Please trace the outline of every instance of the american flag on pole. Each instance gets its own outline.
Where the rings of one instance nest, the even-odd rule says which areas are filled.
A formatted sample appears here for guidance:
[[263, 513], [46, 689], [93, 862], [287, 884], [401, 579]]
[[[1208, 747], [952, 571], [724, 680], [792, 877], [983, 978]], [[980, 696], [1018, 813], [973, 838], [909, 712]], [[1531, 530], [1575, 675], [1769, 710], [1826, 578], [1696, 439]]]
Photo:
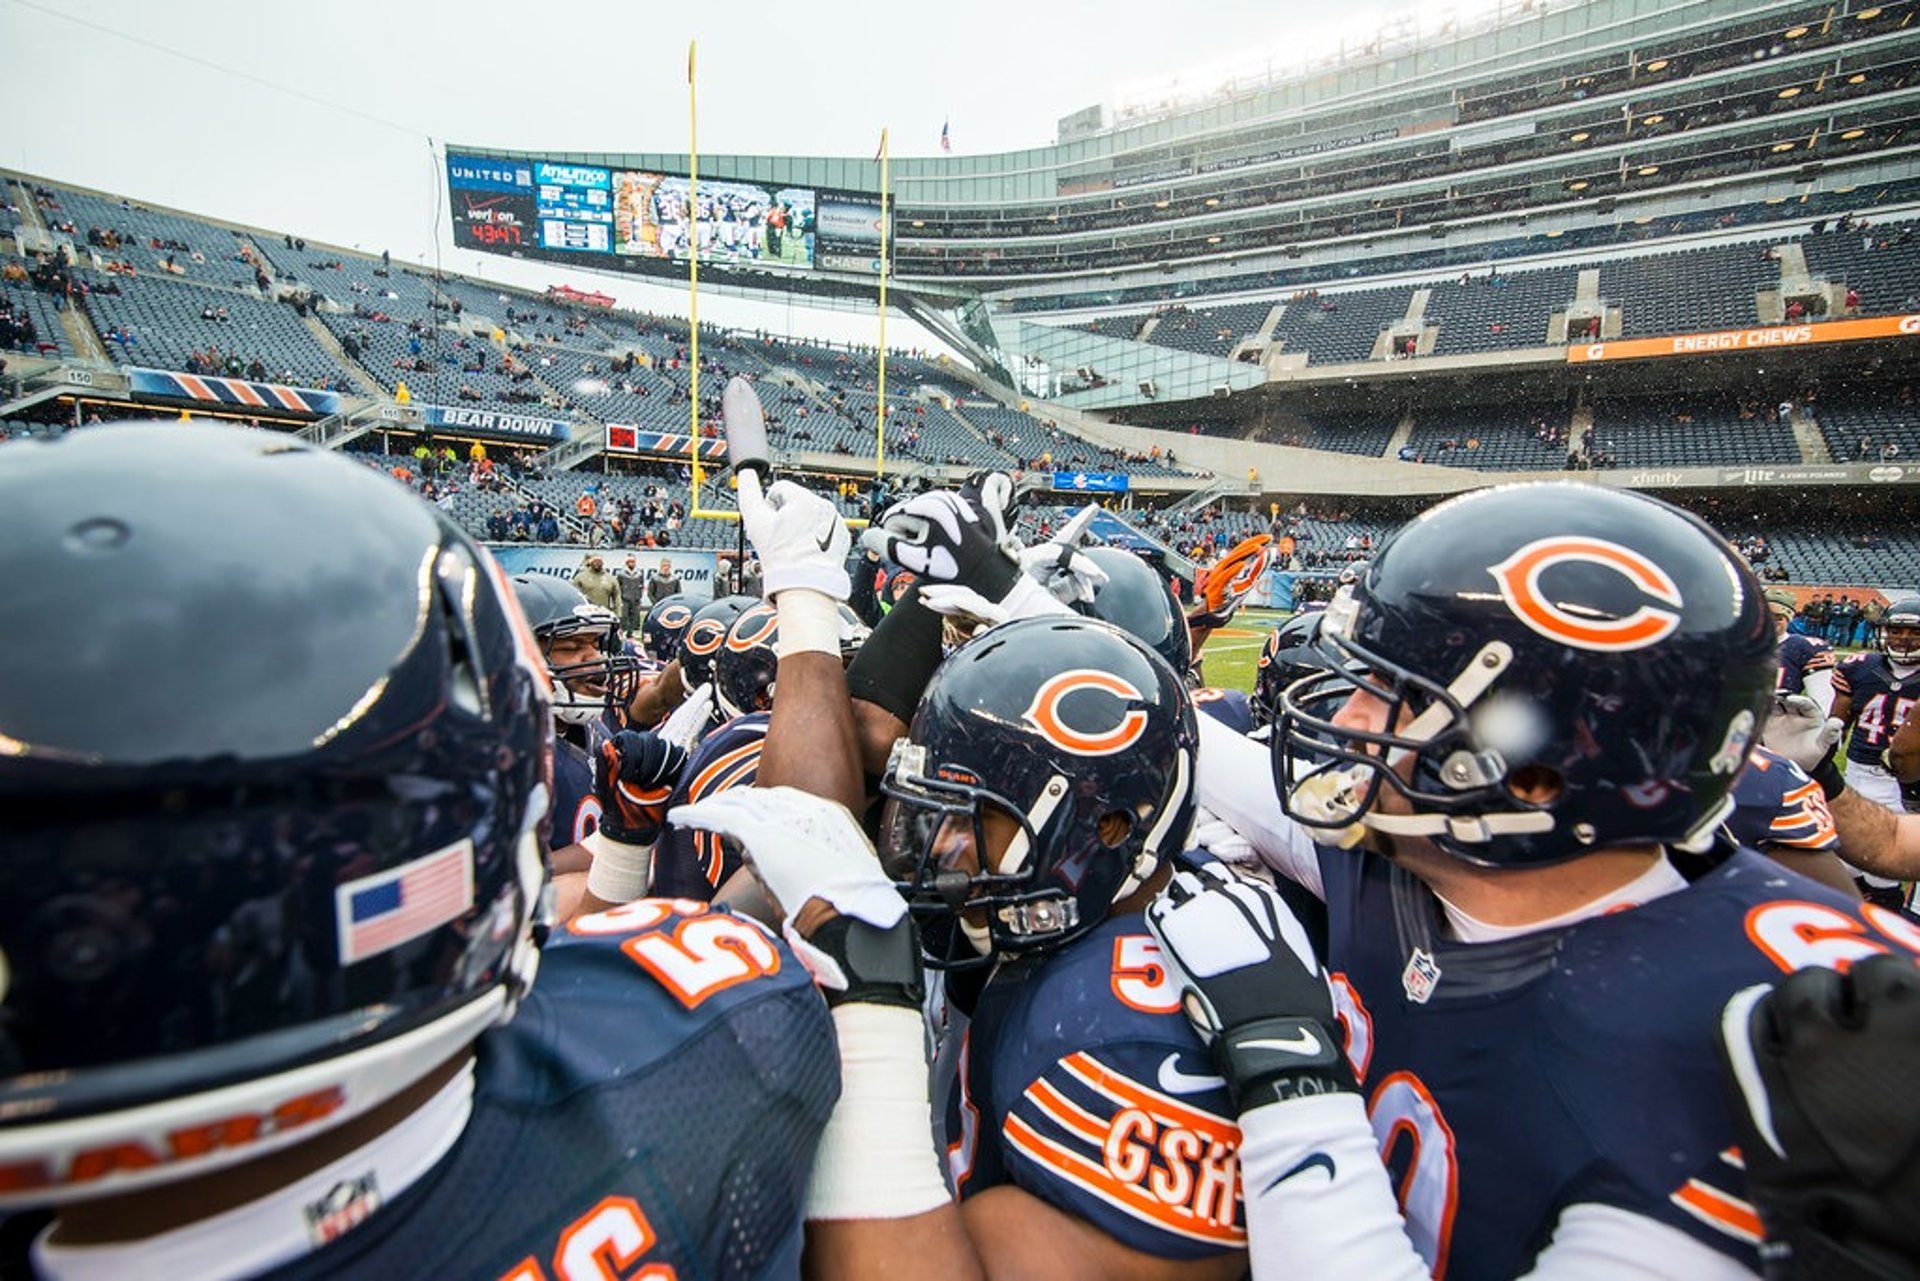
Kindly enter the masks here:
[[940, 144], [942, 152], [951, 152], [951, 143], [948, 122], [943, 121], [943, 125], [940, 137]]
[[345, 966], [391, 950], [465, 914], [474, 904], [473, 843], [466, 838], [452, 846], [374, 875], [341, 884], [335, 888], [337, 932], [340, 964]]

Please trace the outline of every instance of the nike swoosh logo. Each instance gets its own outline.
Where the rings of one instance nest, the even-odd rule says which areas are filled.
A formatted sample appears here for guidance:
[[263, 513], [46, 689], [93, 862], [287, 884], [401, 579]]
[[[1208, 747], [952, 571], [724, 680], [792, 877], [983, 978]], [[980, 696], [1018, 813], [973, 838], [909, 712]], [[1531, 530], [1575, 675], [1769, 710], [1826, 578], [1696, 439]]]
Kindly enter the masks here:
[[1288, 1038], [1276, 1038], [1244, 1041], [1239, 1044], [1244, 1048], [1273, 1050], [1298, 1055], [1311, 1055], [1321, 1053], [1323, 1049], [1318, 1038], [1310, 1031], [1304, 1029], [1295, 1036]]
[[819, 548], [823, 551], [830, 551], [834, 532], [832, 525], [828, 524], [822, 527], [816, 538]]
[[1270, 1191], [1281, 1183], [1305, 1171], [1318, 1168], [1325, 1170], [1331, 1183], [1336, 1177], [1336, 1165], [1332, 1158], [1324, 1153], [1316, 1152], [1304, 1158], [1288, 1170], [1278, 1176], [1261, 1191], [1264, 1193]]
[[1170, 1054], [1159, 1066], [1157, 1077], [1160, 1088], [1170, 1093], [1184, 1094], [1225, 1087], [1226, 1081], [1221, 1076], [1185, 1073], [1178, 1068], [1179, 1054]]

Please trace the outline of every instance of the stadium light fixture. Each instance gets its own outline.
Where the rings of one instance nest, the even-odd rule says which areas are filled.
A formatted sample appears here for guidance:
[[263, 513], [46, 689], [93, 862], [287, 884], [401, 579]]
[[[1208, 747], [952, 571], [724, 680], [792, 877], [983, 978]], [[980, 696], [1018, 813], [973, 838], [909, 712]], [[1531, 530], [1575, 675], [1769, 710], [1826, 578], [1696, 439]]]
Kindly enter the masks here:
[[1216, 245], [1221, 243], [1222, 237], [1218, 235], [1210, 235], [1207, 239], [1207, 243], [1210, 245]]
[[1212, 208], [1218, 206], [1220, 202], [1218, 197], [1209, 197], [1203, 202], [1205, 207]]
[[1777, 97], [1783, 100], [1788, 100], [1800, 95], [1802, 88], [1797, 86], [1790, 86], [1779, 91]]
[[1774, 144], [1770, 150], [1774, 153], [1780, 153], [1790, 151], [1795, 149], [1796, 144], [1792, 142], [1782, 142]]
[[1567, 185], [1567, 190], [1573, 192], [1583, 191], [1589, 187], [1590, 183], [1585, 179], [1569, 182]]
[[1659, 172], [1660, 166], [1656, 164], [1647, 164], [1639, 167], [1635, 172], [1640, 176], [1650, 176]]
[[1882, 15], [1883, 11], [1882, 7], [1878, 6], [1874, 6], [1864, 10], [1855, 15], [1856, 19], [1862, 21], [1870, 21]]
[[1664, 114], [1656, 112], [1645, 116], [1641, 118], [1641, 123], [1648, 126], [1660, 124], [1665, 120]]
[[1646, 64], [1645, 70], [1649, 73], [1657, 73], [1665, 69], [1670, 65], [1669, 60], [1663, 58], [1654, 60]]
[[1785, 38], [1790, 39], [1798, 39], [1803, 37], [1808, 33], [1809, 27], [1802, 25], [1788, 29], [1784, 34]]
[[1866, 131], [1860, 128], [1854, 128], [1844, 131], [1840, 136], [1842, 140], [1855, 140], [1865, 135]]
[[1162, 199], [1154, 203], [1154, 208], [1159, 209], [1166, 209], [1170, 207], [1170, 200], [1166, 199]]
[[1867, 80], [1867, 76], [1863, 73], [1856, 73], [1848, 78], [1847, 83], [1850, 85], [1857, 85], [1863, 83]]
[[1575, 143], [1580, 143], [1588, 141], [1591, 136], [1590, 132], [1585, 130], [1581, 130], [1569, 135], [1569, 141]]

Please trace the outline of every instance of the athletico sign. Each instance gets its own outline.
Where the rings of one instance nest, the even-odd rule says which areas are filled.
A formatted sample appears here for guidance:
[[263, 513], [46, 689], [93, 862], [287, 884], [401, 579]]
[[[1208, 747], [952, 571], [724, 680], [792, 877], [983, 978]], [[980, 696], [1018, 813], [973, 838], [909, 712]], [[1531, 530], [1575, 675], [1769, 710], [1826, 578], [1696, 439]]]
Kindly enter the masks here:
[[1713, 354], [1880, 338], [1920, 335], [1920, 315], [1876, 317], [1828, 322], [1571, 345], [1567, 353], [1568, 363], [1586, 363], [1641, 358]]

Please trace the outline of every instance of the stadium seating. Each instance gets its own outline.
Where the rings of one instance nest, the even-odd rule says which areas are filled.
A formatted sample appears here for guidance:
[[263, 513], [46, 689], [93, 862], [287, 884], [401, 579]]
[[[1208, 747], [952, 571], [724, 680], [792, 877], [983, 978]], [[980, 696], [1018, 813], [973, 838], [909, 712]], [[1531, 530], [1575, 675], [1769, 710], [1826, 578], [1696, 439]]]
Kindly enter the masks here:
[[1320, 295], [1316, 292], [1298, 294], [1289, 298], [1272, 335], [1287, 352], [1306, 350], [1312, 364], [1358, 362], [1370, 359], [1380, 331], [1404, 317], [1412, 292], [1412, 286], [1392, 286]]
[[1761, 289], [1778, 289], [1781, 269], [1769, 243], [1747, 243], [1721, 247], [1667, 252], [1601, 263], [1600, 288], [1603, 299], [1622, 308], [1623, 338], [1749, 327], [1759, 324], [1754, 295]]
[[1270, 300], [1197, 310], [1177, 306], [1163, 310], [1148, 340], [1152, 345], [1225, 358], [1239, 342], [1259, 327], [1274, 305]]
[[1743, 405], [1730, 396], [1674, 396], [1631, 400], [1600, 400], [1593, 407], [1593, 423], [1587, 438], [1589, 453], [1610, 455], [1620, 466], [1688, 466], [1754, 463], [1799, 463], [1803, 460], [1790, 427], [1776, 419], [1774, 405], [1761, 396]]
[[1915, 400], [1915, 387], [1911, 382], [1841, 390], [1823, 394], [1809, 410], [1817, 420], [1833, 460], [1841, 462], [1920, 462], [1920, 403]]
[[[111, 277], [121, 292], [112, 295], [95, 290], [86, 300], [90, 317], [110, 356], [122, 363], [188, 371], [190, 353], [216, 347], [222, 356], [236, 359], [239, 365], [201, 371], [240, 374], [257, 359], [269, 380], [313, 387], [329, 386], [340, 378], [338, 362], [287, 304], [264, 301], [251, 290], [212, 289], [162, 276]], [[227, 311], [226, 321], [202, 318], [208, 308]]]
[[[1467, 408], [1416, 412], [1413, 429], [1406, 446], [1418, 462], [1490, 471], [1559, 471], [1569, 466], [1567, 439], [1568, 414], [1563, 405], [1541, 403], [1489, 409]], [[1541, 428], [1558, 429], [1557, 441], [1542, 438]]]
[[1550, 346], [1549, 324], [1554, 313], [1566, 311], [1574, 301], [1578, 275], [1575, 269], [1549, 268], [1505, 273], [1466, 274], [1459, 280], [1434, 284], [1423, 319], [1438, 328], [1432, 354], [1440, 356]]

